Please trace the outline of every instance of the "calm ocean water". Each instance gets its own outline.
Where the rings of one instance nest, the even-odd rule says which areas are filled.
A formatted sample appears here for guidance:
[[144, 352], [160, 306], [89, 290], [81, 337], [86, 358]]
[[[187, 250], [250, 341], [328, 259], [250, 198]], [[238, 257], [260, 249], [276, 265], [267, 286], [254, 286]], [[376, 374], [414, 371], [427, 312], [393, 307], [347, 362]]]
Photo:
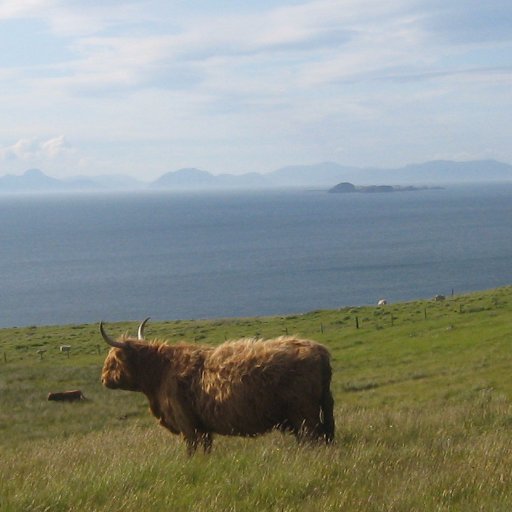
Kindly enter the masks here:
[[462, 292], [512, 284], [512, 184], [477, 186], [454, 186], [447, 189], [397, 193], [336, 195], [323, 192], [299, 191], [182, 194], [162, 193], [104, 195], [0, 196], [0, 326], [14, 326], [124, 320], [205, 318], [289, 314], [317, 309], [376, 303], [381, 296], [392, 302]]

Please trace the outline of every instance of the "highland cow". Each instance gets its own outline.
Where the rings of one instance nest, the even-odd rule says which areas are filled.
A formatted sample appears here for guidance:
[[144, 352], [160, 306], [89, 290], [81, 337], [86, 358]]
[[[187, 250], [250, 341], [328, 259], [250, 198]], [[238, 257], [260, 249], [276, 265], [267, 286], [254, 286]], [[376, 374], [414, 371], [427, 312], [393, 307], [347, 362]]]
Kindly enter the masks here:
[[315, 342], [291, 337], [282, 337], [268, 340], [244, 339], [226, 342], [216, 347], [185, 343], [172, 345], [158, 341], [146, 342], [143, 338], [145, 320], [140, 326], [138, 338], [124, 336], [116, 341], [106, 333], [102, 321], [99, 328], [103, 339], [112, 347], [104, 363], [101, 379], [106, 388], [142, 392], [148, 399], [151, 412], [163, 426], [173, 433], [182, 435], [190, 455], [201, 445], [206, 453], [210, 451], [214, 434], [234, 436], [255, 436], [274, 430], [293, 432], [299, 442], [321, 440], [330, 444], [334, 438], [333, 398], [330, 389], [331, 374], [330, 355], [324, 346]]

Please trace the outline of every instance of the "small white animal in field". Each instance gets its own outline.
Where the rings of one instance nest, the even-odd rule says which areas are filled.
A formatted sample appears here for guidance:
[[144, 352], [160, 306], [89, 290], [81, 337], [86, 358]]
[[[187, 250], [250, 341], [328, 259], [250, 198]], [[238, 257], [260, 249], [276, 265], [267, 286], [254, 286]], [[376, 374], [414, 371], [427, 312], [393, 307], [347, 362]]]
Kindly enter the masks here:
[[68, 357], [69, 358], [71, 347], [70, 345], [61, 345], [59, 350], [60, 350], [61, 353], [66, 353]]

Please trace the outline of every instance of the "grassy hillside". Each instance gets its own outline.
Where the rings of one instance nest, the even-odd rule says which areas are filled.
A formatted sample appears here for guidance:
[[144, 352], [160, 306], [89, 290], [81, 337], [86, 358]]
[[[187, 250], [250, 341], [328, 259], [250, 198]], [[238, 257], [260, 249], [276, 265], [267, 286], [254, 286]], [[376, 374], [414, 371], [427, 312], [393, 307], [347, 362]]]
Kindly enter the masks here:
[[[338, 438], [334, 447], [297, 447], [293, 438], [275, 433], [255, 439], [216, 437], [212, 454], [187, 458], [182, 441], [162, 429], [148, 413], [146, 399], [140, 394], [107, 390], [100, 386], [99, 374], [107, 349], [98, 333], [97, 325], [33, 327], [0, 330], [0, 511], [136, 510], [209, 511], [335, 511], [444, 511], [509, 510], [512, 505], [512, 450], [510, 440], [512, 424], [512, 287], [450, 298], [443, 302], [423, 301], [377, 307], [352, 308], [284, 317], [150, 323], [145, 336], [212, 344], [242, 336], [271, 337], [288, 333], [314, 339], [328, 345], [333, 357], [333, 387]], [[46, 401], [47, 392], [80, 388], [89, 400], [71, 405]], [[109, 333], [116, 335], [137, 328], [137, 323], [108, 324]], [[69, 357], [59, 352], [60, 344], [72, 345]]]

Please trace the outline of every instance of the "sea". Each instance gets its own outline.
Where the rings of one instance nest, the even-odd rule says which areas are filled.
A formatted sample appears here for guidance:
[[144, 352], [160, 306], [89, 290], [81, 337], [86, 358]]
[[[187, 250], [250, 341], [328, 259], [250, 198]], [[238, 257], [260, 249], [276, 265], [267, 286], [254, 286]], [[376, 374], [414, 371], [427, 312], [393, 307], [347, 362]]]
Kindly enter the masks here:
[[297, 314], [314, 310], [374, 304], [383, 297], [388, 303], [470, 292], [512, 284], [512, 183], [447, 186], [441, 190], [434, 189], [386, 193], [331, 194], [321, 190], [292, 190], [171, 193], [165, 192], [0, 196], [0, 327], [86, 323], [103, 321], [140, 320], [150, 315], [155, 320], [218, 318]]

